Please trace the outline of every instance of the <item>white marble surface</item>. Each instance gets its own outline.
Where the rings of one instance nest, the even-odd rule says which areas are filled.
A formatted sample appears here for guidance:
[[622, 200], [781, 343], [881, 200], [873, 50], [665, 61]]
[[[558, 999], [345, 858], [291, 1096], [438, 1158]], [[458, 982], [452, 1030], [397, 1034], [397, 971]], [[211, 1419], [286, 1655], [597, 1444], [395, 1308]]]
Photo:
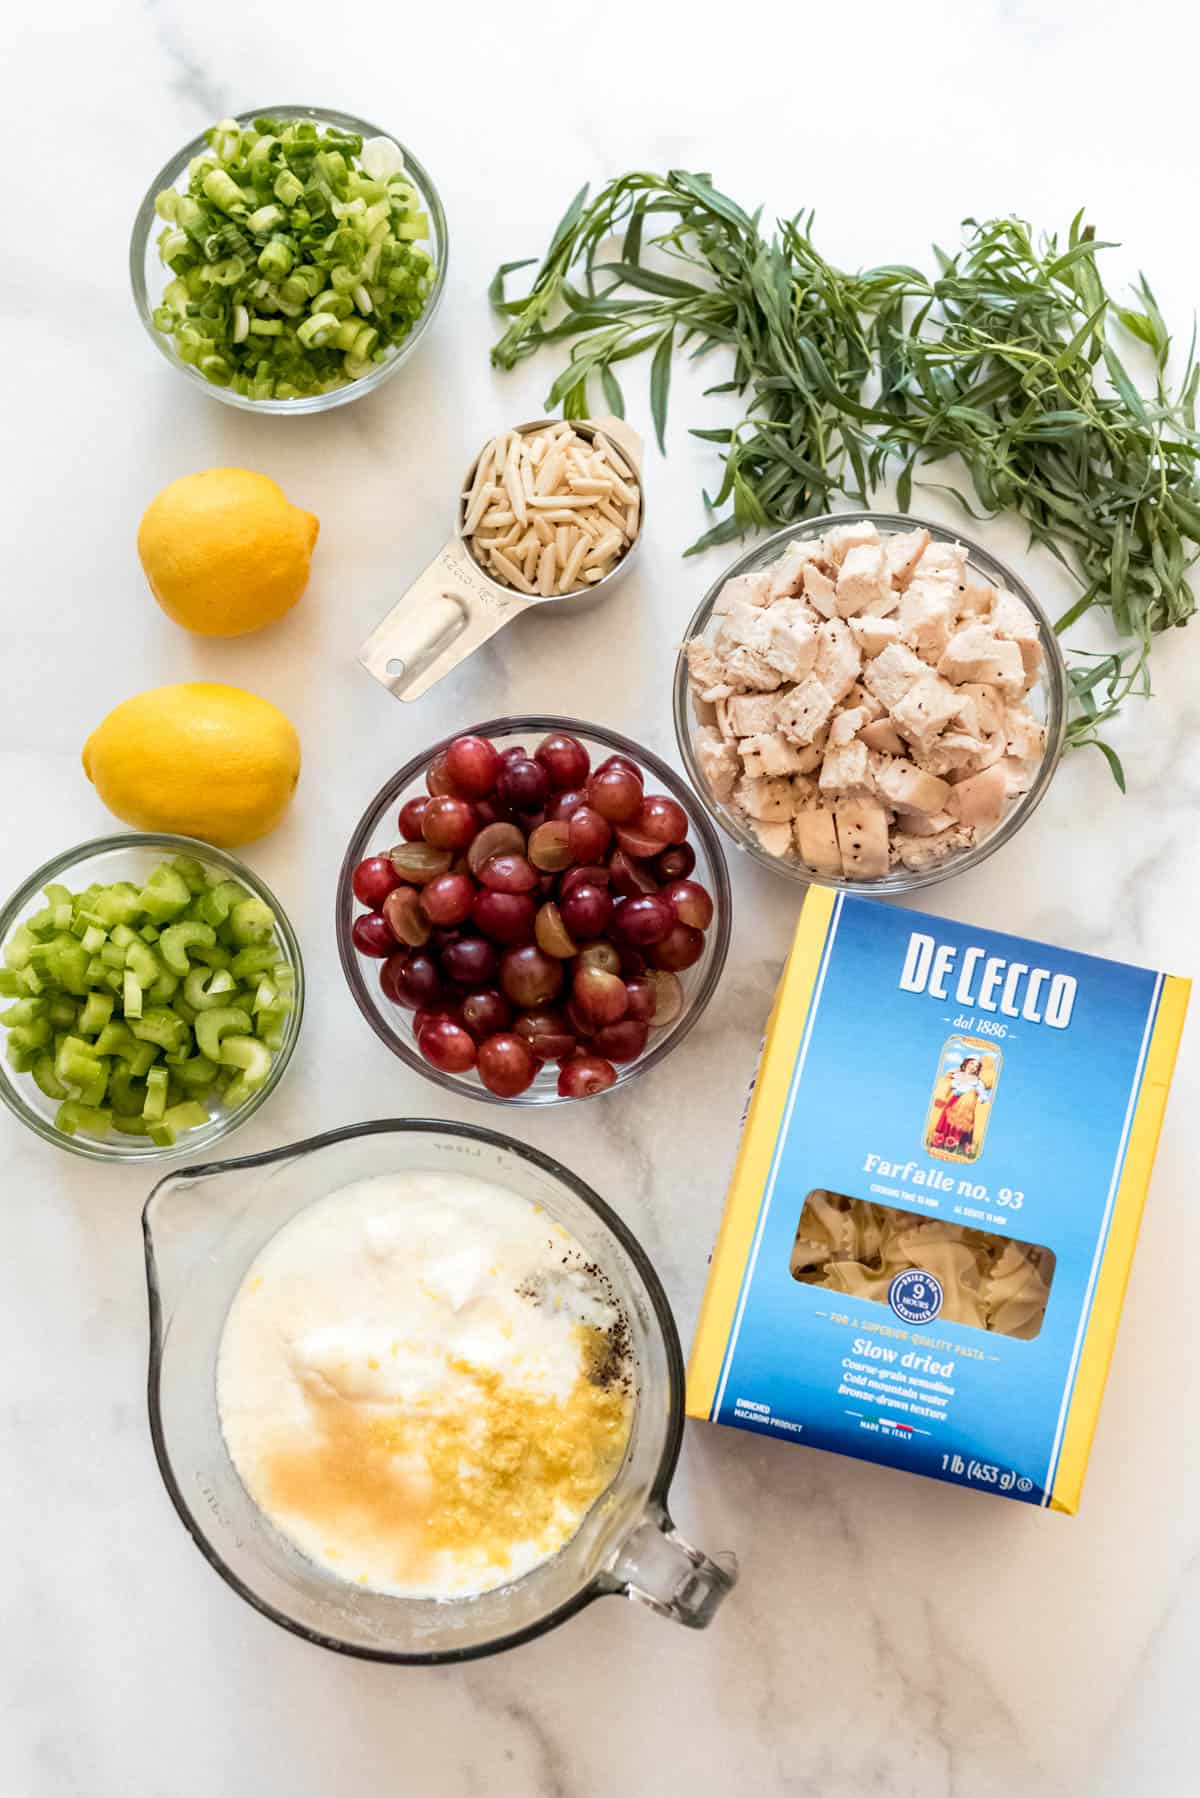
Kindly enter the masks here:
[[[673, 756], [667, 697], [673, 640], [720, 561], [681, 563], [714, 463], [684, 428], [712, 417], [679, 382], [667, 462], [649, 459], [652, 532], [640, 570], [605, 609], [567, 625], [517, 628], [416, 709], [402, 709], [354, 665], [355, 646], [446, 534], [455, 478], [485, 432], [539, 411], [546, 371], [492, 376], [484, 286], [498, 260], [536, 252], [575, 185], [631, 167], [711, 167], [730, 192], [780, 210], [815, 204], [826, 248], [845, 260], [914, 257], [966, 214], [1011, 210], [1062, 225], [1085, 201], [1125, 271], [1144, 264], [1181, 330], [1196, 296], [1191, 213], [1196, 25], [1187, 8], [1000, 0], [984, 7], [684, 8], [653, 0], [594, 9], [286, 5], [77, 0], [65, 9], [25, 6], [7, 28], [4, 511], [1, 887], [110, 822], [78, 768], [81, 739], [112, 703], [145, 685], [195, 676], [236, 681], [280, 702], [300, 727], [307, 761], [293, 816], [250, 857], [285, 900], [303, 938], [313, 990], [305, 1034], [290, 1080], [230, 1150], [249, 1151], [354, 1119], [413, 1111], [475, 1117], [396, 1065], [357, 1018], [335, 962], [333, 878], [350, 824], [397, 761], [460, 720], [547, 706], [607, 720]], [[608, 1793], [922, 1798], [1177, 1798], [1196, 1789], [1200, 1655], [1200, 1440], [1192, 1368], [1199, 1227], [1192, 1128], [1200, 1093], [1200, 1035], [1194, 1019], [1183, 1053], [1080, 1518], [1068, 1520], [737, 1433], [690, 1425], [673, 1502], [682, 1528], [705, 1546], [739, 1551], [743, 1580], [709, 1634], [697, 1638], [612, 1600], [535, 1645], [466, 1670], [396, 1671], [324, 1655], [256, 1617], [212, 1575], [175, 1522], [146, 1437], [140, 1174], [97, 1170], [0, 1122], [5, 1245], [0, 1261], [0, 1537], [10, 1558], [0, 1635], [0, 1790], [14, 1798], [179, 1798], [387, 1793], [607, 1798]], [[167, 154], [218, 113], [293, 98], [339, 105], [388, 123], [436, 172], [452, 226], [450, 289], [435, 329], [413, 365], [376, 396], [324, 419], [256, 420], [187, 390], [145, 342], [126, 287], [126, 233], [144, 185]], [[1122, 732], [1132, 790], [1121, 799], [1097, 757], [1065, 765], [1035, 822], [979, 874], [936, 891], [933, 909], [1184, 972], [1196, 971], [1200, 741], [1194, 631], [1160, 647], [1154, 700]], [[689, 1338], [762, 1025], [797, 903], [792, 888], [739, 866], [736, 943], [719, 997], [684, 1053], [611, 1104], [512, 1120], [515, 1133], [561, 1155], [621, 1208], [658, 1263]], [[286, 624], [254, 640], [200, 643], [175, 630], [149, 599], [134, 552], [140, 509], [168, 477], [223, 461], [266, 469], [323, 523], [309, 596]], [[986, 534], [1058, 603], [1067, 587], [1001, 523]], [[628, 382], [645, 422], [642, 376]]]

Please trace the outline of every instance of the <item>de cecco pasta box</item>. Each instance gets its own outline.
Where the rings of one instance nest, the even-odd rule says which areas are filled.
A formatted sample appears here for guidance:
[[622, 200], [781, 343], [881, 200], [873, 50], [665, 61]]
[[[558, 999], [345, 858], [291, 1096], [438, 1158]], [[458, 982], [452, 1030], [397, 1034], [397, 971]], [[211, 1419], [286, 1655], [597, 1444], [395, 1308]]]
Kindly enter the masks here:
[[1187, 1005], [1189, 981], [813, 887], [776, 997], [693, 1347], [687, 1387], [687, 1414], [893, 1466], [1060, 1511], [1076, 1511]]

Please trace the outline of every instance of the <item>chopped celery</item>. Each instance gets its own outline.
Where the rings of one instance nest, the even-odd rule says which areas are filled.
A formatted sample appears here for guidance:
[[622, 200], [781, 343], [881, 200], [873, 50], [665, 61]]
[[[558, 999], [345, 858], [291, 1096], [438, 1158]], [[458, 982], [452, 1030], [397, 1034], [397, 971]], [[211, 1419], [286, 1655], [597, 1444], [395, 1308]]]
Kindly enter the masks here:
[[36, 1084], [45, 1096], [58, 1102], [68, 1097], [67, 1087], [59, 1080], [55, 1072], [53, 1055], [46, 1052], [37, 1056], [33, 1063], [31, 1071]]
[[169, 925], [162, 933], [159, 943], [159, 952], [168, 969], [180, 976], [187, 975], [190, 967], [188, 952], [194, 946], [212, 947], [216, 940], [215, 931], [212, 926], [198, 920], [188, 920]]
[[102, 1138], [107, 1135], [113, 1121], [111, 1110], [89, 1106], [83, 1103], [69, 1100], [61, 1104], [55, 1118], [56, 1127], [68, 1135], [81, 1134]]
[[171, 921], [188, 905], [191, 895], [185, 880], [177, 870], [164, 863], [155, 869], [139, 895], [141, 908], [152, 922], [163, 923]]
[[78, 1019], [78, 1030], [82, 1036], [97, 1035], [110, 1023], [116, 1001], [112, 995], [93, 990], [89, 995]]
[[57, 1105], [63, 1131], [102, 1134], [108, 1127], [165, 1146], [210, 1118], [209, 1102], [235, 1108], [264, 1086], [292, 1004], [296, 972], [280, 955], [272, 910], [233, 879], [210, 879], [200, 861], [183, 855], [155, 868], [141, 889], [128, 882], [91, 886], [75, 896], [57, 883], [44, 889], [45, 906], [14, 928], [4, 948], [0, 998], [12, 1001], [0, 1014], [9, 1063]]
[[224, 996], [235, 992], [237, 984], [232, 973], [225, 969], [218, 969], [206, 976], [204, 968], [193, 968], [184, 979], [184, 1001], [197, 1012], [214, 1008], [223, 1002], [228, 1003]]
[[220, 1006], [207, 1011], [201, 1011], [197, 1018], [195, 1028], [196, 1042], [201, 1054], [213, 1061], [220, 1061], [224, 1059], [221, 1052], [222, 1038], [230, 1034], [248, 1035], [251, 1027], [251, 1018], [247, 1012], [235, 1006]]
[[188, 1026], [172, 1012], [164, 1007], [149, 1007], [144, 1009], [141, 1017], [133, 1020], [130, 1025], [132, 1032], [140, 1041], [154, 1044], [168, 1051], [179, 1049], [187, 1040]]
[[232, 973], [240, 980], [250, 980], [269, 972], [273, 974], [277, 966], [277, 950], [273, 944], [264, 943], [243, 948], [234, 956], [231, 966]]
[[146, 1094], [143, 1106], [143, 1118], [152, 1122], [162, 1118], [166, 1108], [168, 1077], [166, 1069], [161, 1067], [152, 1067], [146, 1076]]

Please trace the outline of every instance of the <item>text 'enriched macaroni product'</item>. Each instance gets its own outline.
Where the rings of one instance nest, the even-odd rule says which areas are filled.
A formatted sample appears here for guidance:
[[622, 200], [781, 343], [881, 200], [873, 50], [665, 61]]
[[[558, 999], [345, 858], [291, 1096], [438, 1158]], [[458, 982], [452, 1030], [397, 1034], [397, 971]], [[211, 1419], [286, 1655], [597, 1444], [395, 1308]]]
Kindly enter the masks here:
[[770, 1022], [688, 1371], [688, 1413], [1065, 1511], [1076, 1511], [1189, 994], [1188, 981], [820, 889], [810, 889]]

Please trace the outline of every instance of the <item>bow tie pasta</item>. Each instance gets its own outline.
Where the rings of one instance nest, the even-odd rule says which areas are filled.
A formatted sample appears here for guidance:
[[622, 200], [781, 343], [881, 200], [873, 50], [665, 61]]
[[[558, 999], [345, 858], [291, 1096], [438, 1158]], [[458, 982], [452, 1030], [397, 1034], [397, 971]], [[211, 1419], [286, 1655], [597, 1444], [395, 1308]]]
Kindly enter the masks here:
[[898, 1273], [915, 1268], [931, 1274], [943, 1288], [942, 1319], [1027, 1340], [1034, 1338], [1042, 1326], [1055, 1259], [1049, 1250], [943, 1219], [922, 1218], [901, 1210], [817, 1188], [805, 1200], [792, 1250], [790, 1270], [798, 1281], [859, 1299], [886, 1304], [889, 1286]]

